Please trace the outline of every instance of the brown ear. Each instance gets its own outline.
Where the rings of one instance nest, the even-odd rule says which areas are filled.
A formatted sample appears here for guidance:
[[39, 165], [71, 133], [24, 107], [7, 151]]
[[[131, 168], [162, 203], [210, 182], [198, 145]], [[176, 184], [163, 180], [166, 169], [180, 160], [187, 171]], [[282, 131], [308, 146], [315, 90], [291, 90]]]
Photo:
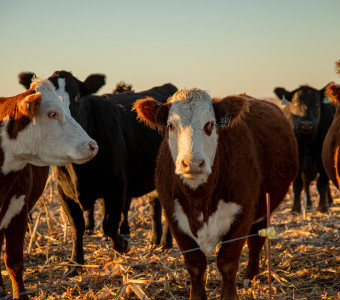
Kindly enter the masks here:
[[325, 94], [329, 99], [332, 102], [340, 103], [340, 85], [336, 85], [335, 83], [330, 83], [326, 88]]
[[41, 93], [35, 93], [27, 96], [22, 100], [18, 103], [19, 112], [26, 116], [30, 119], [33, 119], [37, 113], [40, 105], [41, 99]]
[[134, 104], [132, 110], [136, 111], [138, 119], [142, 121], [153, 129], [158, 128], [160, 131], [166, 127], [168, 117], [169, 109], [169, 104], [163, 104], [158, 102], [151, 97], [146, 98], [137, 100]]
[[248, 101], [245, 97], [239, 96], [229, 96], [221, 100], [217, 99], [213, 102], [214, 112], [215, 110], [216, 121], [219, 127], [224, 127], [231, 126], [239, 122], [243, 115], [249, 111]]
[[340, 61], [339, 59], [336, 63], [336, 71], [340, 76]]

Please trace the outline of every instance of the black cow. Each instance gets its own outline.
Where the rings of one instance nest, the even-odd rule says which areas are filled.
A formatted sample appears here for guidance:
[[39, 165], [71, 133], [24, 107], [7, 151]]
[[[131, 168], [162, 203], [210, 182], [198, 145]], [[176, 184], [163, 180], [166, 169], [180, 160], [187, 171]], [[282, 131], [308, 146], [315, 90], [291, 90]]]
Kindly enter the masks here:
[[303, 188], [307, 198], [307, 206], [311, 207], [312, 203], [310, 197], [309, 188], [310, 182], [314, 180], [318, 173], [317, 187], [320, 196], [318, 210], [322, 212], [327, 212], [328, 208], [328, 203], [332, 203], [332, 199], [329, 186], [329, 179], [324, 169], [321, 157], [322, 146], [325, 137], [334, 117], [335, 108], [327, 101], [325, 94], [325, 88], [318, 90], [308, 86], [302, 86], [290, 92], [283, 88], [279, 87], [274, 89], [274, 93], [282, 100], [287, 100], [288, 104], [283, 110], [286, 116], [294, 128], [294, 132], [298, 143], [299, 157], [299, 172], [293, 183], [294, 201], [292, 210], [296, 212], [301, 212], [301, 206], [300, 195]]
[[[68, 216], [71, 226], [73, 243], [72, 260], [84, 264], [83, 245], [83, 236], [85, 229], [83, 213], [93, 207], [96, 200], [102, 198], [105, 206], [105, 214], [102, 227], [104, 232], [111, 240], [113, 248], [119, 252], [126, 252], [128, 248], [128, 242], [118, 234], [118, 230], [122, 212], [124, 207], [128, 207], [126, 199], [141, 196], [155, 189], [154, 182], [154, 170], [156, 157], [162, 138], [160, 134], [137, 122], [135, 112], [131, 112], [131, 108], [136, 99], [152, 96], [164, 103], [177, 89], [173, 84], [166, 84], [141, 93], [107, 94], [100, 96], [91, 95], [87, 96], [88, 92], [95, 93], [99, 83], [87, 78], [84, 83], [74, 77], [70, 72], [62, 71], [57, 71], [48, 79], [55, 85], [57, 93], [65, 99], [69, 98], [71, 115], [79, 122], [83, 128], [95, 138], [100, 148], [100, 153], [95, 159], [79, 168], [79, 166], [71, 164], [58, 169], [58, 191], [64, 209]], [[86, 83], [90, 87], [83, 87]]]

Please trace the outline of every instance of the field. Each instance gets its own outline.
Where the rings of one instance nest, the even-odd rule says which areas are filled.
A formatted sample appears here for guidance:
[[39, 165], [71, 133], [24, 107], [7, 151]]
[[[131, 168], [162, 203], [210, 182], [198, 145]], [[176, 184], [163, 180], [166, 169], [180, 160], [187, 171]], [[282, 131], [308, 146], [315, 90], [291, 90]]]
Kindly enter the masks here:
[[[93, 236], [84, 236], [85, 265], [80, 275], [69, 278], [65, 276], [69, 266], [75, 266], [70, 260], [72, 246], [70, 230], [67, 218], [60, 206], [56, 191], [56, 181], [51, 177], [43, 196], [35, 207], [33, 214], [33, 221], [26, 235], [26, 247], [24, 262], [25, 266], [24, 281], [31, 299], [167, 299], [188, 299], [190, 287], [188, 277], [183, 260], [176, 245], [172, 250], [163, 251], [159, 248], [151, 248], [149, 244], [151, 233], [150, 211], [146, 199], [140, 198], [133, 201], [129, 217], [131, 229], [130, 252], [122, 255], [113, 252], [110, 244], [103, 236], [99, 223], [102, 218], [97, 208], [96, 217], [98, 228]], [[287, 195], [286, 199], [272, 217], [272, 223], [278, 233], [276, 238], [271, 243], [272, 267], [272, 299], [340, 299], [340, 194], [332, 187], [334, 203], [328, 214], [322, 214], [315, 211], [317, 204], [317, 192], [314, 184], [312, 188], [313, 209], [306, 212], [305, 221], [301, 215], [291, 213], [292, 191]], [[253, 281], [251, 287], [243, 288], [243, 279], [247, 258], [247, 249], [245, 246], [241, 259], [237, 282], [240, 299], [268, 299], [268, 270], [265, 252], [261, 263], [263, 272]], [[220, 283], [221, 279], [215, 265], [216, 251], [208, 259], [209, 265], [206, 278], [206, 286], [209, 299], [219, 299]], [[2, 273], [7, 293], [11, 288], [10, 280], [2, 264]]]

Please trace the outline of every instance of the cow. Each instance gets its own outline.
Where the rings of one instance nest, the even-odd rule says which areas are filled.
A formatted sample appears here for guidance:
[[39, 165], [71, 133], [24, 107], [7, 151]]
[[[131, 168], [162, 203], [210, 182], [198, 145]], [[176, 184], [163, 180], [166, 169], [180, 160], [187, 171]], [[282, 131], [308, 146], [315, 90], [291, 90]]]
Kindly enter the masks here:
[[317, 186], [319, 197], [318, 211], [327, 213], [328, 207], [332, 202], [332, 198], [329, 183], [329, 179], [326, 173], [322, 162], [321, 155], [323, 142], [334, 117], [334, 106], [329, 103], [325, 103], [325, 87], [318, 91], [310, 86], [304, 85], [290, 92], [281, 87], [274, 88], [274, 92], [278, 98], [287, 100], [288, 105], [284, 108], [284, 112], [294, 129], [294, 133], [298, 144], [299, 156], [299, 172], [293, 183], [294, 201], [292, 209], [293, 212], [301, 212], [301, 200], [300, 202], [301, 191], [304, 190], [306, 197], [308, 208], [312, 206], [309, 189], [311, 181], [315, 180], [318, 173]]
[[251, 234], [255, 236], [248, 238], [249, 260], [245, 278], [249, 280], [259, 273], [259, 257], [265, 238], [255, 235], [259, 228], [266, 228], [266, 193], [270, 193], [270, 208], [272, 212], [284, 198], [297, 172], [298, 164], [296, 140], [288, 122], [281, 111], [275, 104], [242, 96], [231, 96], [221, 99], [212, 100], [207, 92], [196, 88], [179, 90], [163, 104], [150, 97], [136, 101], [133, 108], [137, 113], [139, 118], [152, 128], [164, 131], [164, 138], [158, 154], [155, 175], [156, 187], [173, 235], [184, 257], [191, 284], [190, 299], [207, 299], [204, 282], [204, 275], [207, 265], [206, 257], [220, 241], [236, 240], [231, 243], [222, 243], [217, 254], [217, 265], [222, 277], [222, 286], [221, 299], [238, 299], [236, 287], [236, 274], [238, 270], [240, 256], [244, 243], [244, 239], [238, 239]]
[[[326, 93], [332, 103], [335, 103], [336, 107], [336, 111], [333, 122], [330, 127], [326, 136], [324, 140], [322, 151], [322, 158], [324, 167], [327, 174], [336, 187], [339, 189], [340, 185], [340, 167], [339, 169], [340, 161], [339, 157], [340, 135], [340, 112], [339, 108], [340, 98], [340, 85], [334, 84], [336, 83], [331, 83], [326, 89]], [[340, 73], [340, 61], [336, 62], [338, 75]]]
[[[101, 150], [97, 156], [88, 164], [81, 166], [71, 164], [57, 169], [59, 198], [71, 224], [73, 246], [71, 259], [80, 264], [84, 264], [83, 239], [85, 228], [83, 212], [91, 209], [97, 199], [104, 199], [105, 213], [102, 226], [105, 235], [110, 239], [114, 250], [123, 253], [129, 250], [128, 241], [121, 236], [118, 231], [122, 213], [132, 197], [138, 197], [155, 190], [154, 173], [156, 158], [162, 137], [159, 133], [147, 128], [138, 122], [136, 118], [136, 113], [131, 111], [132, 105], [136, 99], [150, 95], [163, 102], [178, 89], [171, 84], [155, 87], [147, 91], [138, 93], [106, 94], [101, 96], [85, 94], [81, 92], [92, 90], [83, 86], [91, 81], [82, 82], [66, 71], [56, 71], [49, 79], [56, 88], [57, 93], [70, 101], [70, 110], [72, 115], [91, 136], [95, 138]], [[164, 231], [165, 237], [161, 239], [166, 243], [168, 235]]]
[[[28, 299], [25, 290], [23, 280], [23, 262], [24, 240], [27, 224], [28, 214], [42, 193], [47, 179], [50, 165], [60, 166], [71, 163], [83, 164], [93, 158], [98, 153], [98, 146], [71, 116], [68, 107], [56, 93], [53, 85], [49, 81], [36, 78], [29, 89], [25, 92], [13, 97], [0, 97], [0, 250], [5, 238], [6, 244], [4, 256], [6, 268], [12, 280], [13, 299]], [[1, 297], [6, 295], [2, 278], [0, 274], [0, 281]]]

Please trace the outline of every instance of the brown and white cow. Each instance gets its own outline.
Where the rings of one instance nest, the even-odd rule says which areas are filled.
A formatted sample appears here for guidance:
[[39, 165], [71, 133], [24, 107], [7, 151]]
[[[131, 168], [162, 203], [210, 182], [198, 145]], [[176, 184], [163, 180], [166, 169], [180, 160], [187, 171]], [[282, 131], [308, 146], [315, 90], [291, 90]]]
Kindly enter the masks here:
[[[29, 299], [24, 292], [23, 276], [23, 261], [24, 239], [27, 223], [28, 214], [42, 193], [45, 185], [48, 174], [49, 165], [61, 166], [70, 163], [85, 163], [95, 156], [99, 150], [97, 145], [71, 116], [68, 106], [56, 93], [53, 85], [48, 81], [35, 79], [28, 91], [13, 97], [5, 98], [0, 96], [0, 248], [6, 238], [6, 247], [4, 257], [7, 270], [12, 280], [13, 294], [13, 299]], [[2, 296], [5, 295], [3, 282], [0, 275], [0, 286]]]
[[[206, 92], [198, 89], [179, 91], [169, 98], [166, 104], [162, 104], [150, 98], [138, 100], [134, 106], [139, 118], [153, 128], [166, 131], [158, 156], [156, 172], [156, 186], [173, 234], [183, 254], [191, 282], [190, 299], [207, 299], [204, 284], [204, 276], [207, 265], [206, 257], [220, 241], [225, 241], [257, 233], [259, 228], [266, 228], [266, 192], [271, 194], [271, 210], [275, 209], [284, 197], [297, 172], [297, 145], [289, 124], [278, 107], [271, 103], [242, 96], [231, 96], [214, 102]], [[222, 244], [218, 251], [217, 266], [222, 275], [221, 299], [238, 299], [236, 287], [236, 276], [244, 240]], [[266, 239], [257, 236], [248, 238], [249, 260], [245, 279], [252, 279], [259, 271], [259, 254]], [[184, 252], [197, 247], [201, 249], [197, 251]]]
[[[339, 155], [340, 141], [340, 110], [339, 106], [340, 100], [340, 85], [334, 84], [336, 83], [332, 83], [326, 87], [326, 93], [330, 101], [336, 105], [336, 112], [331, 126], [330, 127], [324, 140], [322, 151], [322, 159], [325, 170], [327, 174], [334, 184], [339, 190], [340, 186], [340, 159]], [[340, 61], [336, 61], [337, 68], [337, 72], [340, 76]]]

